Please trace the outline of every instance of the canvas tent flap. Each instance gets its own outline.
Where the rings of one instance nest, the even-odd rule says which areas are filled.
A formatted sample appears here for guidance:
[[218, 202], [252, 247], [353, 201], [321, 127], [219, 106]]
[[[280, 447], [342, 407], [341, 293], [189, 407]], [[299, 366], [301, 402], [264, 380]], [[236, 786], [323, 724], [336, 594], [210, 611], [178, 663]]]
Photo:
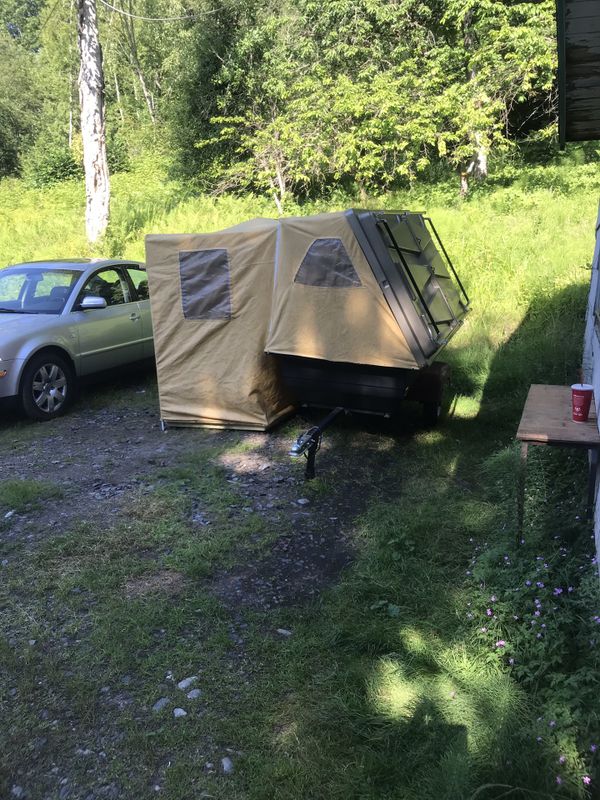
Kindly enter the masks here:
[[152, 235], [146, 237], [146, 253], [155, 343], [161, 414], [161, 419], [174, 424], [198, 424], [210, 426], [267, 429], [291, 408], [278, 379], [276, 359], [264, 352], [271, 307], [277, 224], [270, 220], [256, 220], [243, 226], [243, 235], [233, 230], [197, 235]]
[[419, 366], [387, 302], [368, 262], [344, 214], [344, 212], [305, 217], [281, 219], [279, 223], [271, 322], [266, 348], [269, 353], [359, 364], [415, 369]]

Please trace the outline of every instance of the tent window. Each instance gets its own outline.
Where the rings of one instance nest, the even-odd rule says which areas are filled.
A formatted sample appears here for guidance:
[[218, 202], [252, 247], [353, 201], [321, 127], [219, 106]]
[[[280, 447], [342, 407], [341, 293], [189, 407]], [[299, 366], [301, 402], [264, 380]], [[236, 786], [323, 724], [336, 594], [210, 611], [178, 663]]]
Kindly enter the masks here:
[[362, 285], [357, 273], [341, 240], [337, 238], [321, 238], [315, 240], [309, 248], [301, 264], [293, 282], [311, 286], [342, 288], [358, 287]]
[[208, 249], [193, 251], [180, 251], [179, 256], [182, 303], [184, 317], [188, 319], [231, 319], [230, 272], [229, 257], [226, 249]]

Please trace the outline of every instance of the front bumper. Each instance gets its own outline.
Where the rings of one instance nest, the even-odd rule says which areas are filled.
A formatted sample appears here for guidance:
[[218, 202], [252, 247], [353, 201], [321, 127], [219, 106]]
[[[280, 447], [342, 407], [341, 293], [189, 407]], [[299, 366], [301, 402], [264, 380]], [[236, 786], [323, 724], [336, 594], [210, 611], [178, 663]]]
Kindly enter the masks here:
[[22, 359], [0, 360], [0, 398], [6, 398], [18, 395], [19, 387], [19, 380], [23, 363]]

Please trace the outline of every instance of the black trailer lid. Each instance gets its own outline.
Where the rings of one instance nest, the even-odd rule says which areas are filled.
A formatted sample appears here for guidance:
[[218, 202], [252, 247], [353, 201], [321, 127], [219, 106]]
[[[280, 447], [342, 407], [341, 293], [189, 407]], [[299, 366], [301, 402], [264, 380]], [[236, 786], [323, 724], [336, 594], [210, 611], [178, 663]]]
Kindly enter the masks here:
[[427, 365], [447, 343], [461, 325], [469, 307], [468, 297], [431, 220], [421, 214], [405, 211], [385, 212], [351, 209], [346, 212], [348, 221], [378, 282], [392, 312], [406, 339], [419, 366]]

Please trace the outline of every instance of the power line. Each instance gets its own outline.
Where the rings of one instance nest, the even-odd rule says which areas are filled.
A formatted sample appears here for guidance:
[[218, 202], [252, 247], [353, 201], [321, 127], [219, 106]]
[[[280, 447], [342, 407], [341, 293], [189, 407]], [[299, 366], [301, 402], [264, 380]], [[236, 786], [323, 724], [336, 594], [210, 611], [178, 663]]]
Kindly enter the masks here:
[[167, 17], [148, 17], [134, 14], [126, 11], [111, 4], [105, 0], [99, 0], [106, 7], [124, 16], [137, 20], [162, 22], [182, 20], [189, 20], [194, 19], [212, 14], [217, 13], [217, 9], [191, 15]]

